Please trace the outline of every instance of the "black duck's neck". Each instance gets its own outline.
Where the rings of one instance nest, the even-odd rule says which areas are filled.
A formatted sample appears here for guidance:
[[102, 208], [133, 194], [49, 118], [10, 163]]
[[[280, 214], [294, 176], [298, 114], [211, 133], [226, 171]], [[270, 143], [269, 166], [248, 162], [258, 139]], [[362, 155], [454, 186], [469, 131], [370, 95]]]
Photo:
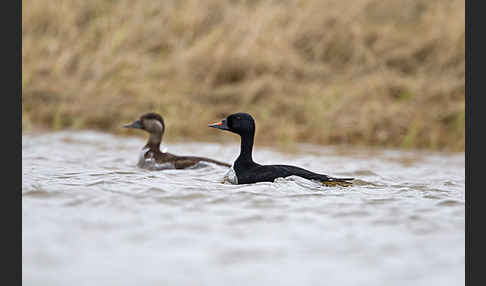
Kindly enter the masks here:
[[241, 135], [241, 143], [240, 154], [238, 158], [237, 157], [237, 162], [246, 163], [253, 163], [252, 155], [252, 151], [254, 142], [254, 134], [247, 134], [245, 135]]

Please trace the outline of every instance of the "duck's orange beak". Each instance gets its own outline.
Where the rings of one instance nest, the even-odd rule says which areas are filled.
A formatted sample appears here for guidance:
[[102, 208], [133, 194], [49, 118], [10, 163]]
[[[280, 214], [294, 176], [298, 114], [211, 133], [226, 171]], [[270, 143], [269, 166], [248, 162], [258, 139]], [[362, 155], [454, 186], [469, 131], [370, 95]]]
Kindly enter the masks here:
[[211, 127], [224, 130], [229, 130], [229, 129], [227, 125], [226, 120], [222, 120], [222, 121], [208, 125], [210, 127]]

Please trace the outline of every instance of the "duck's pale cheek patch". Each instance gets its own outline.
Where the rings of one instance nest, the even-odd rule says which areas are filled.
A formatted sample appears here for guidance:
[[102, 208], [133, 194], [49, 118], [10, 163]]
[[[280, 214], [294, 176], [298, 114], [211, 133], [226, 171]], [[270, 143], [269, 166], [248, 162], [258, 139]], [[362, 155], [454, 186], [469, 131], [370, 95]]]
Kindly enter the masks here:
[[154, 121], [155, 125], [157, 126], [157, 130], [160, 132], [163, 132], [164, 131], [164, 127], [162, 125], [159, 121]]

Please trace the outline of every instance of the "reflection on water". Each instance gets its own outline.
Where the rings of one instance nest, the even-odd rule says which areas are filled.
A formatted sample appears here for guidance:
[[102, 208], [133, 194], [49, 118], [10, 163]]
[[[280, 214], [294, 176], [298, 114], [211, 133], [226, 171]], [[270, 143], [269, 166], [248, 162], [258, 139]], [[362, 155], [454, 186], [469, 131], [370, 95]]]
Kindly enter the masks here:
[[[363, 150], [302, 145], [300, 154], [285, 154], [258, 147], [254, 153], [255, 160], [260, 163], [291, 164], [335, 176], [351, 176], [357, 178], [353, 187], [326, 187], [298, 177], [279, 179], [274, 183], [239, 185], [221, 184], [226, 168], [214, 165], [188, 170], [147, 171], [136, 167], [138, 152], [144, 144], [143, 139], [118, 137], [94, 132], [62, 132], [39, 135], [24, 135], [22, 145], [22, 272], [24, 285], [458, 285], [464, 285], [465, 203], [464, 154]], [[224, 145], [201, 143], [185, 143], [166, 146], [175, 154], [200, 155], [232, 163], [239, 152], [239, 144]]]

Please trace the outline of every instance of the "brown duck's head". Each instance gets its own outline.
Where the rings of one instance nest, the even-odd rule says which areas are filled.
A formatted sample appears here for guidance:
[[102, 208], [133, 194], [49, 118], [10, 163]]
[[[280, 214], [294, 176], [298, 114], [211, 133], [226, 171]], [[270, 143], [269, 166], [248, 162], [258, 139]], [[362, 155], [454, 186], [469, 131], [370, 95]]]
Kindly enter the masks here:
[[128, 128], [142, 129], [152, 134], [163, 134], [165, 130], [165, 125], [162, 116], [156, 113], [152, 112], [144, 114], [139, 118], [141, 119], [136, 120], [132, 123], [124, 125], [123, 127]]

